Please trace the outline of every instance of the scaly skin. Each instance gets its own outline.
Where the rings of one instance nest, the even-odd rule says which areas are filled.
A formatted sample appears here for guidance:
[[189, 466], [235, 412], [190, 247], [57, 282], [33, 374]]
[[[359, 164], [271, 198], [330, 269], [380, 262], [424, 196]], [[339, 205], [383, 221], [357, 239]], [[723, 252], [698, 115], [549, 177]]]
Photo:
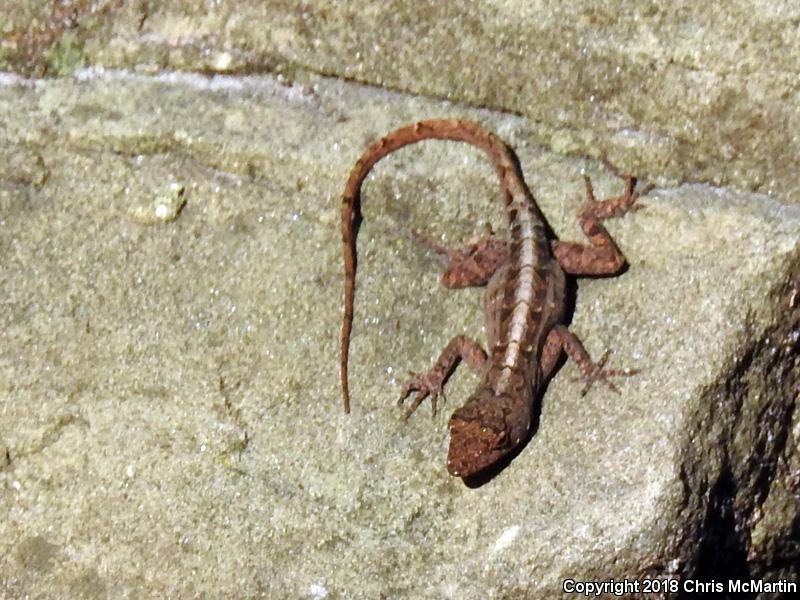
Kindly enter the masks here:
[[488, 155], [496, 171], [509, 224], [510, 242], [502, 242], [491, 235], [461, 251], [436, 250], [448, 253], [450, 265], [442, 280], [449, 288], [488, 284], [484, 302], [490, 349], [488, 358], [478, 344], [462, 336], [454, 337], [430, 372], [417, 376], [405, 386], [400, 402], [411, 393], [417, 394], [407, 414], [411, 414], [425, 398], [431, 397], [434, 412], [444, 382], [459, 360], [463, 360], [482, 374], [481, 384], [463, 406], [455, 411], [449, 423], [451, 437], [447, 466], [451, 475], [469, 478], [495, 465], [526, 438], [530, 425], [534, 399], [564, 350], [579, 364], [588, 387], [594, 380], [607, 382], [607, 376], [633, 373], [602, 369], [605, 358], [593, 364], [580, 341], [563, 326], [565, 273], [603, 275], [618, 273], [626, 262], [600, 221], [637, 208], [633, 177], [627, 177], [628, 186], [624, 195], [601, 202], [595, 202], [590, 182], [586, 180], [588, 202], [578, 215], [591, 246], [549, 240], [545, 221], [521, 174], [515, 155], [500, 139], [474, 122], [459, 120], [426, 120], [394, 131], [369, 147], [352, 169], [343, 195], [341, 211], [345, 266], [344, 318], [341, 336], [341, 375], [345, 413], [349, 412], [348, 357], [353, 318], [356, 259], [354, 222], [360, 203], [360, 187], [374, 163], [399, 148], [426, 139], [460, 140], [478, 147]]

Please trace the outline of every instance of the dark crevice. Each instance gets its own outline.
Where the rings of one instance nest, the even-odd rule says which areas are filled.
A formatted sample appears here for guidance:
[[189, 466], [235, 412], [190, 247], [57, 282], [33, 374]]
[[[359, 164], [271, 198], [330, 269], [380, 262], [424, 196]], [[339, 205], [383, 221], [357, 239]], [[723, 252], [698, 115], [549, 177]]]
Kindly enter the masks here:
[[[728, 588], [728, 581], [756, 581], [773, 582], [798, 576], [798, 546], [792, 541], [798, 538], [800, 515], [787, 522], [762, 523], [758, 538], [751, 537], [759, 523], [779, 510], [767, 503], [772, 493], [780, 494], [785, 485], [792, 494], [791, 474], [786, 470], [793, 451], [792, 426], [798, 393], [798, 349], [792, 342], [800, 329], [800, 312], [790, 303], [791, 311], [780, 319], [776, 328], [768, 331], [738, 356], [731, 366], [727, 377], [705, 392], [705, 407], [687, 417], [692, 429], [687, 432], [681, 476], [685, 489], [684, 529], [675, 555], [685, 557], [680, 579], [722, 584], [714, 598], [778, 598], [771, 592], [733, 593]], [[775, 297], [780, 304], [790, 295], [790, 290], [778, 287]], [[697, 593], [680, 590], [675, 598], [699, 597]]]
[[[695, 571], [691, 578], [707, 584], [714, 583], [722, 583], [725, 589], [729, 580], [749, 581], [751, 577], [750, 567], [747, 560], [747, 550], [748, 542], [741, 528], [737, 525], [734, 504], [737, 492], [735, 480], [726, 456], [719, 478], [707, 492], [707, 512], [697, 551]], [[726, 591], [713, 595], [718, 598], [739, 599], [755, 598], [755, 594], [732, 593]], [[698, 598], [698, 593], [681, 592], [677, 598]]]

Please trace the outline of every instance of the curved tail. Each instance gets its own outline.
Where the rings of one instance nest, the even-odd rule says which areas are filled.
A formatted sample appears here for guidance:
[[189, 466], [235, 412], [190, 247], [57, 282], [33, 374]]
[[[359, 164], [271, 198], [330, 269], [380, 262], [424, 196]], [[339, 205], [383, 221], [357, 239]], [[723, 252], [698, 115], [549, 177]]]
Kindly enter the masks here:
[[524, 185], [515, 157], [508, 147], [496, 136], [475, 122], [453, 119], [435, 119], [422, 121], [395, 130], [370, 146], [359, 159], [351, 171], [343, 194], [341, 208], [342, 234], [344, 249], [345, 279], [344, 314], [340, 342], [340, 371], [345, 413], [350, 412], [350, 401], [348, 379], [349, 342], [353, 323], [356, 262], [356, 253], [354, 224], [360, 201], [360, 189], [363, 181], [371, 169], [381, 158], [402, 147], [427, 139], [440, 139], [466, 142], [479, 148], [488, 154], [499, 177], [506, 206], [510, 204], [513, 196], [519, 194], [528, 195], [527, 189], [514, 189], [520, 185]]

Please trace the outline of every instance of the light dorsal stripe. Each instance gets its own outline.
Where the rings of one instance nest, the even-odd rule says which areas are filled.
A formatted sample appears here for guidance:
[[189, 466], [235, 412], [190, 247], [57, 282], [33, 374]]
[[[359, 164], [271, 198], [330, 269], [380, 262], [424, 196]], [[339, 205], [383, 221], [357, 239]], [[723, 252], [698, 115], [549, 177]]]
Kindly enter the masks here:
[[511, 234], [516, 238], [512, 240], [510, 262], [516, 266], [516, 276], [513, 282], [514, 286], [510, 299], [513, 303], [513, 307], [507, 328], [507, 336], [505, 340], [505, 351], [500, 362], [502, 370], [495, 384], [494, 390], [498, 395], [503, 393], [518, 365], [521, 355], [520, 348], [528, 336], [528, 316], [533, 299], [536, 267], [535, 228], [536, 219], [525, 196], [509, 207], [509, 212], [513, 212], [517, 220]]

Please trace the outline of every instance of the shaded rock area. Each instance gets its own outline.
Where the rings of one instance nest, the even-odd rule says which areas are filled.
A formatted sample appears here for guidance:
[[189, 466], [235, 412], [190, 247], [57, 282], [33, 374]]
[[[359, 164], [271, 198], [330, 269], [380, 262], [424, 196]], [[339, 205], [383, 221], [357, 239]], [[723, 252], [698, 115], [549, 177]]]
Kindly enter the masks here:
[[783, 0], [736, 0], [711, 5], [689, 1], [663, 3], [622, 0], [584, 0], [566, 3], [540, 3], [517, 0], [440, 2], [436, 0], [349, 1], [236, 0], [232, 2], [84, 0], [32, 3], [25, 0], [9, 0], [5, 18], [0, 66], [30, 73], [66, 74], [84, 65], [100, 65], [149, 72], [170, 69], [219, 73], [271, 73], [289, 80], [305, 80], [310, 73], [331, 75], [399, 90], [483, 106], [528, 117], [537, 142], [563, 155], [606, 157], [632, 171], [669, 183], [702, 182], [765, 193], [786, 199], [800, 197], [794, 157], [800, 155], [800, 4]]
[[505, 231], [492, 169], [480, 152], [464, 144], [433, 142], [402, 150], [379, 164], [365, 186], [351, 374], [354, 414], [343, 416], [337, 377], [342, 275], [338, 202], [347, 172], [366, 144], [401, 123], [442, 114], [479, 120], [515, 147], [528, 182], [561, 239], [582, 239], [573, 215], [582, 202], [581, 170], [593, 176], [599, 196], [618, 194], [622, 184], [596, 163], [557, 156], [538, 145], [535, 127], [518, 117], [321, 78], [292, 86], [267, 77], [144, 76], [118, 71], [82, 70], [72, 78], [36, 81], [5, 75], [0, 82], [0, 465], [0, 589], [4, 597], [280, 597], [547, 598], [559, 593], [563, 581], [656, 577], [796, 579], [798, 488], [797, 362], [800, 321], [800, 209], [769, 198], [699, 185], [655, 188], [644, 200], [647, 208], [608, 224], [631, 265], [620, 278], [579, 281], [571, 327], [595, 356], [612, 347], [611, 366], [642, 369], [619, 383], [620, 395], [598, 387], [582, 398], [571, 362], [556, 375], [541, 403], [537, 433], [508, 468], [474, 490], [446, 474], [447, 416], [475, 384], [475, 376], [460, 370], [453, 379], [443, 411], [432, 420], [422, 410], [404, 425], [394, 403], [406, 371], [425, 369], [452, 334], [483, 335], [479, 290], [447, 292], [438, 285], [439, 259], [416, 240], [415, 231], [455, 244], [481, 232], [485, 223]]

